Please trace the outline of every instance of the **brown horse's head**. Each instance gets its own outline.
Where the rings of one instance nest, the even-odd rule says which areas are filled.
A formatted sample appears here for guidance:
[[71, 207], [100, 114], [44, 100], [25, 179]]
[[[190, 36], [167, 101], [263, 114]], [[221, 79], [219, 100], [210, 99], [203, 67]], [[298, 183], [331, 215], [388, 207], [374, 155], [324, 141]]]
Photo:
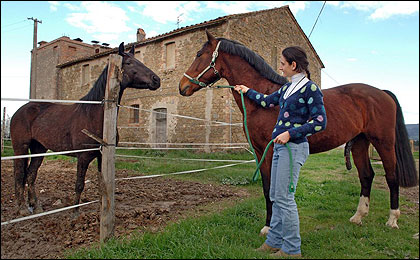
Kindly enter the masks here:
[[180, 81], [179, 86], [179, 91], [181, 95], [186, 96], [191, 96], [195, 92], [202, 88], [212, 84], [220, 78], [220, 62], [215, 62], [221, 58], [217, 59], [217, 50], [219, 41], [206, 30], [208, 41], [205, 43], [200, 51], [198, 51], [195, 59]]
[[122, 42], [119, 47], [119, 55], [123, 56], [122, 66], [123, 72], [123, 76], [121, 84], [121, 89], [129, 88], [144, 89], [157, 90], [160, 86], [160, 79], [155, 73], [134, 57], [134, 44], [129, 53], [124, 53], [124, 43]]

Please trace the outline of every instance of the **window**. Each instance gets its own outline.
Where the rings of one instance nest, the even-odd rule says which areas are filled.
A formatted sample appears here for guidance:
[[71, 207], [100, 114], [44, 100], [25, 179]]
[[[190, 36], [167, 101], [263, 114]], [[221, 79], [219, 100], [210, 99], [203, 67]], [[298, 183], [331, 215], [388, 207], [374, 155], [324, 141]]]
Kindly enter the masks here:
[[130, 109], [131, 113], [130, 114], [130, 123], [139, 123], [139, 105], [137, 104], [135, 104], [130, 106], [134, 108], [135, 109]]
[[166, 69], [174, 69], [175, 67], [175, 43], [173, 42], [166, 44]]
[[88, 84], [90, 80], [89, 64], [86, 64], [82, 66], [82, 85]]

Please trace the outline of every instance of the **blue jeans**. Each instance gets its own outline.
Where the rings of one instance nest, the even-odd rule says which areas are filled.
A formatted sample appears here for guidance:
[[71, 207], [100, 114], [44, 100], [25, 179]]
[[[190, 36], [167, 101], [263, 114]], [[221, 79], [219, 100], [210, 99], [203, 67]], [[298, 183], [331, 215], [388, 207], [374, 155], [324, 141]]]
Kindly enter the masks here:
[[[290, 162], [288, 150], [286, 146], [275, 143], [272, 164], [270, 190], [270, 199], [273, 203], [272, 208], [272, 216], [270, 224], [270, 228], [265, 243], [272, 247], [281, 249], [288, 254], [297, 254], [301, 253], [301, 241], [299, 227], [299, 219], [297, 207], [295, 200], [295, 192], [289, 192], [290, 176]], [[291, 150], [293, 161], [293, 182], [296, 191], [300, 169], [309, 155], [309, 146], [308, 142], [297, 144], [289, 142], [289, 146]]]

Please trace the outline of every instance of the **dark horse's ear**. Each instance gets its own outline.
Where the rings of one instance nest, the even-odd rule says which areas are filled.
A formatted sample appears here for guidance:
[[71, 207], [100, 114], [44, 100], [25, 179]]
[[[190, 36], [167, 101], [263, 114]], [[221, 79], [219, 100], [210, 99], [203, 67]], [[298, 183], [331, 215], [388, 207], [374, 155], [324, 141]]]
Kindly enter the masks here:
[[208, 32], [207, 28], [205, 31], [207, 35], [208, 40], [210, 43], [215, 45], [217, 41], [217, 40], [214, 36], [209, 33], [211, 32]]
[[133, 56], [135, 52], [134, 43], [131, 48], [129, 53], [133, 54]]
[[122, 56], [124, 56], [124, 42], [122, 42], [119, 46], [119, 53], [118, 54]]

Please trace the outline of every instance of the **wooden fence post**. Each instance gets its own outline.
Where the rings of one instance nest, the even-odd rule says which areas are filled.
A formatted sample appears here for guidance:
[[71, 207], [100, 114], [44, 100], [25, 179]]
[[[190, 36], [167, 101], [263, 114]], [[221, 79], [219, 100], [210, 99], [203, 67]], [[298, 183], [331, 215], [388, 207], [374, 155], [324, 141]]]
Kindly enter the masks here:
[[114, 197], [115, 187], [115, 157], [117, 114], [117, 105], [120, 89], [120, 79], [119, 81], [120, 68], [122, 65], [122, 57], [116, 54], [112, 54], [109, 56], [107, 80], [105, 94], [104, 113], [103, 140], [109, 145], [102, 146], [102, 169], [101, 169], [103, 181], [101, 190], [102, 192], [102, 196], [100, 224], [100, 243], [104, 242], [114, 235], [115, 209]]

